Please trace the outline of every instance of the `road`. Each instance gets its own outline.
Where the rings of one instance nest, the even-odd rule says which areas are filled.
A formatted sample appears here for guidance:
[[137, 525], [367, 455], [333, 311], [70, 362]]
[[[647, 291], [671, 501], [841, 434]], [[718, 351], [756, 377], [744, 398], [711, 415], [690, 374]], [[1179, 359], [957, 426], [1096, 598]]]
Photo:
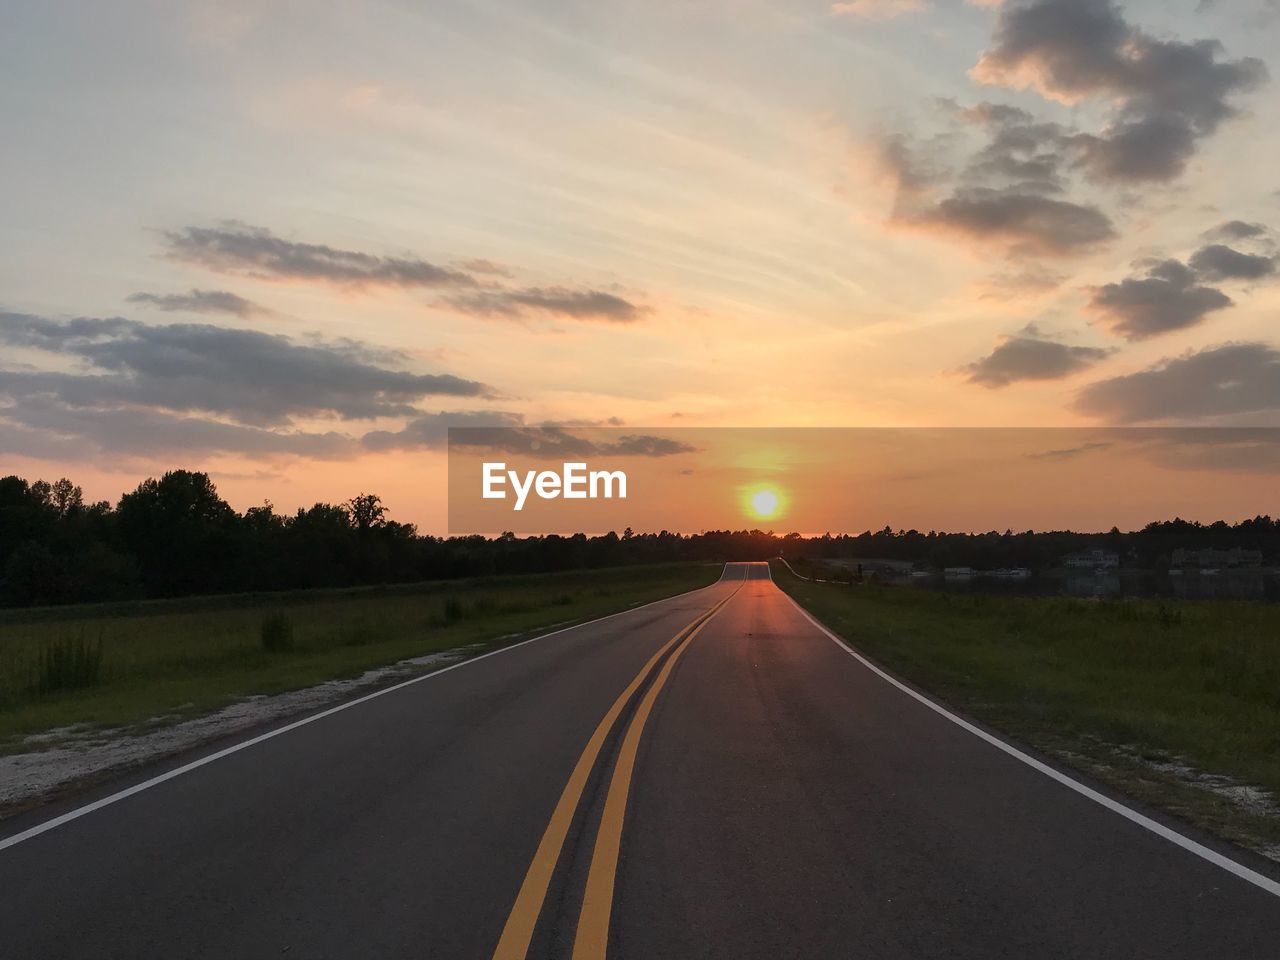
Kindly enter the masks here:
[[1191, 852], [983, 739], [870, 669], [821, 631], [771, 582], [766, 565], [731, 564], [712, 587], [535, 640], [383, 693], [195, 766], [212, 751], [0, 825], [0, 957], [18, 958], [551, 958], [645, 960], [676, 958], [1232, 958], [1280, 958], [1280, 896]]

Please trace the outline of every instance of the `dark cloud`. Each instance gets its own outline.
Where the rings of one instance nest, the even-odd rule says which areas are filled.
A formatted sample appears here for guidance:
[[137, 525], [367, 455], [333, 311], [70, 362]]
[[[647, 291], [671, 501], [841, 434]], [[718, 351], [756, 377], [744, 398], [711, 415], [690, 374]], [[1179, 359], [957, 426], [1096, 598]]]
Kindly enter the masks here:
[[1079, 134], [1073, 142], [1080, 152], [1080, 161], [1089, 176], [1097, 180], [1117, 182], [1168, 181], [1179, 176], [1195, 152], [1196, 136], [1192, 129], [1183, 119], [1172, 116], [1152, 116], [1114, 125], [1102, 136]]
[[520, 318], [534, 313], [580, 320], [595, 320], [617, 323], [629, 323], [638, 320], [645, 312], [643, 308], [617, 295], [599, 290], [575, 290], [561, 287], [493, 290], [479, 290], [446, 297], [444, 302], [455, 310], [478, 316], [504, 318]]
[[166, 312], [183, 312], [225, 314], [246, 318], [267, 312], [255, 303], [229, 291], [193, 289], [186, 293], [178, 294], [159, 294], [144, 292], [135, 293], [126, 298], [127, 302], [149, 305]]
[[1114, 0], [1010, 0], [1001, 6], [993, 42], [972, 72], [979, 82], [1036, 89], [1046, 97], [1069, 103], [1095, 96], [1117, 103], [1116, 115], [1101, 135], [1081, 134], [1075, 140], [1085, 172], [1095, 179], [1120, 182], [1169, 180], [1181, 173], [1199, 141], [1237, 113], [1233, 98], [1262, 84], [1267, 76], [1264, 64], [1255, 58], [1222, 59], [1222, 45], [1213, 40], [1183, 41], [1155, 37], [1128, 22]]
[[1232, 343], [1169, 359], [1142, 371], [1089, 384], [1078, 393], [1074, 406], [1081, 412], [1116, 423], [1136, 423], [1162, 421], [1210, 420], [1257, 413], [1280, 411], [1280, 351], [1264, 343]]
[[388, 257], [316, 244], [295, 242], [277, 236], [267, 229], [233, 221], [224, 221], [215, 227], [189, 227], [164, 233], [169, 257], [220, 272], [246, 275], [265, 279], [321, 281], [351, 287], [439, 288], [475, 286], [476, 280], [466, 272], [436, 265], [415, 257]]
[[1061, 126], [1055, 123], [1038, 121], [1026, 110], [1001, 104], [981, 103], [957, 112], [962, 119], [985, 128], [989, 137], [988, 141], [971, 159], [965, 172], [966, 179], [979, 182], [995, 182], [1015, 187], [1023, 193], [1060, 194], [1066, 190], [1062, 150], [1072, 139]]
[[105, 318], [76, 318], [60, 321], [27, 314], [0, 312], [0, 342], [13, 346], [55, 351], [84, 346], [127, 335], [139, 324], [121, 317]]
[[914, 219], [918, 223], [975, 240], [992, 240], [1007, 244], [1015, 253], [1059, 256], [1084, 252], [1113, 237], [1115, 232], [1108, 217], [1099, 209], [1024, 191], [1016, 187], [1004, 189], [975, 187], [959, 189], [951, 196], [915, 214]]
[[1233, 300], [1218, 289], [1197, 284], [1195, 273], [1181, 261], [1170, 259], [1149, 265], [1144, 276], [1127, 278], [1117, 283], [1109, 283], [1093, 289], [1089, 306], [1113, 332], [1130, 341], [1140, 340], [1199, 324], [1209, 313], [1232, 306]]
[[279, 424], [295, 417], [331, 416], [354, 419], [417, 414], [415, 402], [432, 396], [479, 397], [492, 395], [486, 385], [447, 374], [416, 374], [377, 363], [388, 354], [351, 341], [303, 343], [257, 331], [188, 324], [149, 326], [118, 318], [59, 321], [8, 312], [0, 315], [0, 343], [37, 348], [76, 359], [84, 368], [76, 371], [0, 370], [0, 395], [28, 404], [40, 396], [78, 407], [121, 405], [158, 408], [177, 413], [206, 412], [257, 425]]
[[314, 432], [302, 430], [276, 430], [137, 407], [84, 407], [41, 396], [23, 398], [21, 403], [0, 410], [7, 423], [0, 422], [0, 448], [16, 454], [78, 460], [106, 457], [138, 456], [142, 457], [192, 453], [221, 453], [300, 456], [322, 459], [342, 459], [355, 455], [359, 450], [353, 438], [337, 432]]
[[1228, 240], [1246, 240], [1264, 238], [1270, 236], [1270, 231], [1264, 224], [1254, 223], [1238, 220], [1233, 220], [1224, 223], [1206, 232], [1205, 237], [1209, 239]]
[[1188, 265], [1202, 278], [1215, 281], [1238, 279], [1243, 280], [1258, 280], [1274, 274], [1276, 270], [1276, 260], [1274, 256], [1244, 253], [1223, 244], [1211, 244], [1200, 248], [1188, 259]]
[[1086, 368], [1106, 357], [1111, 351], [1101, 348], [1068, 345], [1046, 337], [1032, 324], [1022, 331], [1006, 338], [989, 355], [963, 368], [969, 375], [969, 381], [991, 388], [1003, 388], [1017, 381], [1061, 379]]
[[1116, 236], [1110, 217], [1097, 207], [1063, 198], [1068, 186], [1063, 152], [1072, 138], [1058, 124], [1038, 122], [1024, 109], [986, 102], [965, 109], [946, 102], [943, 106], [965, 125], [983, 130], [986, 142], [968, 157], [946, 191], [934, 189], [947, 178], [933, 171], [938, 162], [929, 155], [947, 147], [944, 137], [914, 148], [903, 135], [894, 136], [883, 142], [880, 157], [899, 185], [893, 218], [899, 224], [957, 235], [968, 241], [999, 245], [1016, 256], [1061, 257], [1084, 253]]

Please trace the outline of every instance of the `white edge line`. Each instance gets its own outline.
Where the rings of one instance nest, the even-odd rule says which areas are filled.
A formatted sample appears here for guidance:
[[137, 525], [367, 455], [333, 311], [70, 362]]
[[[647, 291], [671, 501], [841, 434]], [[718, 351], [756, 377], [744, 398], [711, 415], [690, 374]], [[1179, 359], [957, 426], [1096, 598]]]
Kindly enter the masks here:
[[898, 689], [943, 717], [1010, 756], [1083, 796], [1195, 855], [1275, 896], [1280, 898], [1280, 883], [1200, 843], [1080, 782], [960, 717], [939, 704], [890, 675], [858, 652], [815, 618], [784, 590], [780, 590], [800, 612], [807, 619], [842, 650], [872, 672]]
[[75, 809], [6, 838], [0, 840], [0, 851], [4, 850], [148, 789], [270, 739], [387, 694], [543, 639], [602, 622], [658, 604], [681, 598], [708, 589], [724, 580], [727, 563], [719, 580], [712, 584], [667, 597], [533, 637], [363, 695], [235, 744]]

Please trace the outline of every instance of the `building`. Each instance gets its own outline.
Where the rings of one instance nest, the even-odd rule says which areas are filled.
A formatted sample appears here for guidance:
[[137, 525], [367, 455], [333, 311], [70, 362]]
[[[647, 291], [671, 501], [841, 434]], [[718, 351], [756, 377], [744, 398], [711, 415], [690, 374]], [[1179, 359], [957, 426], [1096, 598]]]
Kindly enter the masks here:
[[1119, 554], [1114, 551], [1099, 549], [1091, 549], [1070, 554], [1063, 558], [1064, 565], [1070, 569], [1111, 570], [1117, 569], [1119, 565]]
[[1261, 566], [1263, 557], [1261, 551], [1241, 548], [1221, 549], [1210, 548], [1198, 549], [1179, 548], [1174, 550], [1171, 560], [1171, 567], [1178, 569], [1224, 569], [1255, 568]]

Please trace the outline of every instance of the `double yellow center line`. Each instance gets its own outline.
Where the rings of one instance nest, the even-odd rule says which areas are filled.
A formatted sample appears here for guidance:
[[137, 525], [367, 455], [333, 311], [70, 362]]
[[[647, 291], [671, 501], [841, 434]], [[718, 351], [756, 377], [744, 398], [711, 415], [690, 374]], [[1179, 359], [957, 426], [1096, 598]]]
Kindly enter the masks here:
[[572, 955], [573, 960], [602, 960], [606, 957], [609, 922], [626, 805], [639, 741], [657, 696], [668, 679], [677, 660], [709, 620], [733, 597], [732, 593], [669, 639], [647, 662], [619, 696], [597, 726], [570, 775], [539, 844], [503, 930], [492, 960], [525, 960], [553, 874], [587, 782], [606, 739], [628, 702], [666, 655], [671, 652], [639, 704], [625, 734], [613, 772], [597, 834]]

